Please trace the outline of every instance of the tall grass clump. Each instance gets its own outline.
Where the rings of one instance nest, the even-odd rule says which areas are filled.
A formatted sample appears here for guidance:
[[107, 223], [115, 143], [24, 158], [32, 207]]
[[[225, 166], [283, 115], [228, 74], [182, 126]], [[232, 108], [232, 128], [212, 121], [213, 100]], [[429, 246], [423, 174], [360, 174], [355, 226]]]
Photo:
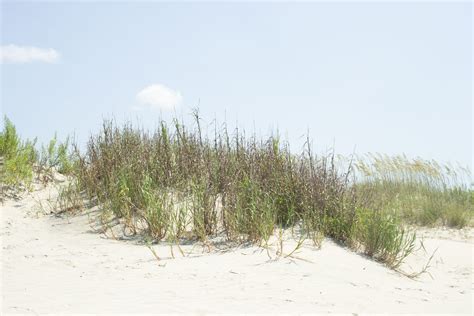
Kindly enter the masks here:
[[33, 166], [37, 158], [37, 152], [35, 149], [35, 141], [22, 141], [17, 133], [16, 129], [12, 122], [5, 116], [4, 119], [4, 127], [0, 134], [0, 163], [1, 165], [0, 180], [3, 189], [3, 185], [17, 187], [20, 185], [29, 186], [33, 178]]
[[370, 257], [385, 263], [394, 268], [398, 268], [405, 258], [414, 251], [415, 245], [415, 234], [408, 231], [401, 225], [399, 217], [395, 214], [390, 214], [383, 211], [376, 211], [365, 209], [359, 209], [357, 213], [357, 221], [354, 232], [354, 240], [361, 244], [363, 252]]
[[33, 179], [36, 177], [43, 182], [49, 182], [54, 176], [54, 172], [58, 172], [64, 174], [72, 174], [74, 167], [73, 155], [69, 148], [69, 141], [63, 142], [58, 142], [56, 136], [52, 139], [46, 147], [43, 146], [41, 152], [36, 149], [36, 140], [22, 140], [18, 134], [13, 123], [5, 116], [3, 129], [0, 133], [0, 179], [1, 191], [0, 198], [4, 198], [5, 195], [16, 197], [18, 193], [25, 189], [30, 189]]
[[404, 156], [369, 155], [358, 160], [355, 164], [359, 178], [357, 186], [360, 195], [370, 195], [370, 208], [397, 214], [408, 223], [427, 226], [445, 225], [451, 227], [461, 228], [472, 223], [472, 217], [474, 213], [474, 191], [470, 185], [472, 180], [470, 170], [459, 166], [454, 166], [421, 159], [409, 159]]
[[72, 153], [69, 149], [69, 137], [63, 142], [58, 142], [56, 133], [53, 138], [49, 142], [46, 146], [42, 146], [40, 154], [38, 158], [38, 163], [40, 171], [46, 173], [50, 173], [54, 170], [62, 174], [72, 174], [74, 167], [74, 157]]
[[[225, 124], [215, 124], [212, 131], [202, 128], [202, 122], [197, 110], [194, 114], [194, 125], [189, 128], [174, 118], [172, 125], [163, 121], [153, 132], [134, 127], [129, 123], [119, 126], [112, 121], [104, 121], [101, 132], [89, 138], [86, 151], [78, 154], [75, 172], [77, 179], [77, 190], [103, 209], [107, 209], [117, 218], [121, 218], [132, 233], [143, 233], [157, 241], [163, 240], [178, 241], [184, 238], [206, 242], [214, 236], [224, 236], [228, 241], [266, 243], [275, 230], [292, 227], [298, 225], [308, 237], [324, 235], [344, 245], [362, 247], [370, 255], [394, 266], [405, 251], [410, 251], [412, 241], [400, 227], [398, 222], [378, 226], [362, 216], [360, 210], [368, 207], [359, 196], [353, 181], [351, 166], [341, 173], [334, 163], [334, 155], [316, 156], [312, 150], [308, 139], [305, 149], [299, 154], [292, 153], [287, 143], [282, 141], [277, 133], [265, 139], [257, 139], [256, 135], [248, 135], [238, 129], [230, 133]], [[384, 237], [381, 243], [370, 244], [373, 234]], [[391, 220], [382, 217], [382, 225]]]

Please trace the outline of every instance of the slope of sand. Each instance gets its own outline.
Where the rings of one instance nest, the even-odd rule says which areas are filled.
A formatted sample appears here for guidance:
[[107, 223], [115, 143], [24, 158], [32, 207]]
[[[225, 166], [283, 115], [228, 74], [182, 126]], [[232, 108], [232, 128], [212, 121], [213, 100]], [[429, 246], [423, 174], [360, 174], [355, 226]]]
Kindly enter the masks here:
[[[175, 259], [171, 258], [170, 247], [165, 245], [153, 246], [161, 261], [156, 259], [148, 248], [135, 242], [114, 240], [92, 231], [87, 214], [69, 218], [42, 215], [38, 207], [39, 200], [46, 206], [50, 192], [41, 188], [19, 201], [6, 201], [1, 207], [2, 274], [1, 279], [2, 314], [9, 313], [184, 313], [378, 313], [471, 314], [473, 310], [473, 268], [472, 264], [473, 244], [473, 231], [423, 230], [425, 251], [420, 250], [408, 259], [403, 268], [408, 271], [421, 269], [435, 249], [438, 249], [431, 262], [430, 275], [424, 274], [415, 280], [406, 277], [364, 257], [325, 240], [320, 251], [308, 245], [299, 250], [295, 256], [304, 260], [289, 258], [269, 259], [266, 251], [254, 246], [223, 250], [215, 249], [210, 252], [191, 245], [181, 247], [188, 255], [184, 257], [174, 248]], [[284, 245], [284, 251], [291, 251], [290, 245]], [[270, 255], [276, 258], [274, 250]]]

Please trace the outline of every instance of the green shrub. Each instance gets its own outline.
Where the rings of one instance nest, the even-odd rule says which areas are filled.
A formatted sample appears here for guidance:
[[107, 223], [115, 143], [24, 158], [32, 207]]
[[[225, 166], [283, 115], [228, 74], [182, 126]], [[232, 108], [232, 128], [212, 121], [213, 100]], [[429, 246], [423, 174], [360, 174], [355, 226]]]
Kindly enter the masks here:
[[20, 147], [21, 143], [19, 136], [17, 134], [16, 129], [12, 122], [5, 116], [4, 119], [4, 128], [0, 135], [0, 155], [7, 159], [16, 156], [17, 152]]
[[54, 167], [59, 173], [65, 174], [71, 174], [73, 170], [74, 163], [72, 157], [72, 155], [69, 151], [69, 138], [67, 138], [65, 142], [59, 143], [58, 144], [57, 135], [55, 134], [46, 147], [42, 146], [41, 154], [39, 161], [40, 169], [44, 172], [51, 172]]
[[31, 182], [33, 175], [33, 166], [37, 158], [37, 153], [34, 147], [36, 141], [21, 141], [12, 122], [6, 117], [4, 117], [4, 128], [0, 133], [0, 155], [3, 159], [2, 170], [0, 174], [0, 183], [16, 187], [21, 184], [28, 186]]
[[69, 140], [58, 144], [56, 134], [46, 147], [42, 147], [40, 156], [35, 147], [36, 143], [36, 139], [32, 141], [28, 140], [22, 141], [18, 134], [14, 125], [7, 117], [4, 117], [4, 127], [0, 134], [0, 157], [2, 162], [0, 176], [0, 182], [5, 185], [17, 188], [21, 185], [28, 187], [31, 183], [35, 174], [50, 174], [54, 168], [61, 173], [66, 174], [71, 174], [78, 162], [73, 160], [73, 156], [69, 151]]

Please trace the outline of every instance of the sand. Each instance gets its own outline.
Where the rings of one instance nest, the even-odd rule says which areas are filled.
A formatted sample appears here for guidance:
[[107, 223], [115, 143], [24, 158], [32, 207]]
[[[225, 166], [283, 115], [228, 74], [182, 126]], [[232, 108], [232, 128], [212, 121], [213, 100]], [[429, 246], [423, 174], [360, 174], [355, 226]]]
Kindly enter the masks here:
[[[187, 245], [182, 247], [188, 256], [183, 257], [175, 246], [173, 259], [168, 245], [156, 245], [152, 247], [162, 260], [158, 261], [147, 247], [134, 241], [114, 240], [92, 230], [88, 214], [72, 217], [59, 217], [43, 214], [38, 207], [39, 200], [46, 206], [52, 188], [43, 188], [29, 194], [19, 201], [6, 201], [1, 207], [1, 244], [2, 250], [1, 281], [2, 313], [42, 314], [87, 313], [101, 314], [162, 313], [263, 313], [267, 314], [296, 313], [332, 313], [363, 314], [372, 313], [473, 314], [473, 230], [423, 230], [418, 233], [424, 237], [425, 251], [421, 249], [407, 259], [402, 268], [406, 271], [420, 270], [433, 252], [437, 250], [431, 262], [430, 274], [424, 274], [416, 279], [409, 278], [365, 257], [324, 239], [321, 250], [307, 244], [294, 255], [301, 259], [276, 257], [274, 248], [270, 253], [271, 260], [264, 249], [254, 246], [206, 250], [199, 246]], [[291, 241], [283, 245], [285, 253], [291, 252]]]

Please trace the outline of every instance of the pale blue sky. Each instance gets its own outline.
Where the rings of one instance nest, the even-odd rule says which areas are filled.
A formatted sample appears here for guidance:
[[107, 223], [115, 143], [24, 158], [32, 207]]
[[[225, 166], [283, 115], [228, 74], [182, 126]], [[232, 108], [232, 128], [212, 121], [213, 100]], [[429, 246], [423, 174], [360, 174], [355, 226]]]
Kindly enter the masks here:
[[76, 134], [80, 142], [99, 128], [103, 117], [115, 116], [118, 120], [139, 118], [148, 127], [155, 125], [161, 111], [165, 118], [170, 116], [169, 107], [145, 107], [136, 95], [149, 85], [158, 84], [180, 93], [181, 98], [175, 112], [186, 115], [200, 101], [200, 110], [206, 122], [211, 122], [214, 117], [234, 124], [266, 134], [273, 128], [278, 128], [297, 151], [303, 142], [303, 136], [308, 129], [319, 152], [335, 144], [337, 153], [367, 152], [399, 153], [444, 161], [457, 161], [465, 165], [472, 164], [472, 6], [469, 2], [424, 4], [402, 3], [273, 3], [220, 4], [216, 3], [75, 3], [8, 3], [2, 3], [2, 46], [52, 48], [60, 57], [50, 63], [45, 56], [35, 62], [2, 63], [2, 112], [12, 119], [22, 136], [47, 140], [57, 131], [59, 135]]

